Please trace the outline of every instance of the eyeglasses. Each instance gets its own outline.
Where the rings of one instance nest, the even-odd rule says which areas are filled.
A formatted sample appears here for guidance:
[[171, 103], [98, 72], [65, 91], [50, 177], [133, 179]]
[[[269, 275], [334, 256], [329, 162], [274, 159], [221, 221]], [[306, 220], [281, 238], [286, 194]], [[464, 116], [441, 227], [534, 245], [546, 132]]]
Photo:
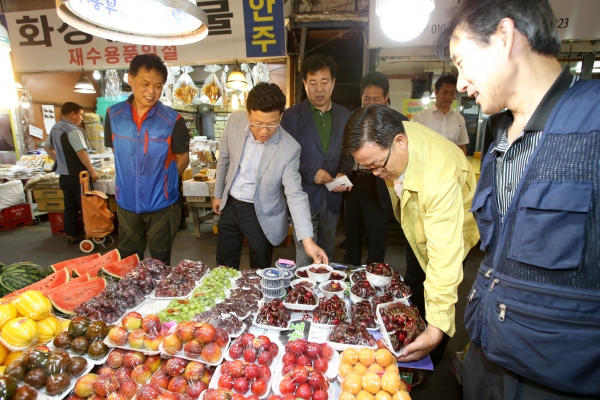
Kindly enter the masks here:
[[280, 125], [265, 125], [250, 123], [249, 126], [256, 129], [261, 130], [265, 129], [269, 130], [273, 130], [277, 129]]
[[386, 166], [390, 158], [393, 147], [393, 141], [389, 149], [388, 154], [382, 166], [381, 166], [370, 168], [367, 169], [372, 173], [382, 173], [386, 171], [387, 171]]

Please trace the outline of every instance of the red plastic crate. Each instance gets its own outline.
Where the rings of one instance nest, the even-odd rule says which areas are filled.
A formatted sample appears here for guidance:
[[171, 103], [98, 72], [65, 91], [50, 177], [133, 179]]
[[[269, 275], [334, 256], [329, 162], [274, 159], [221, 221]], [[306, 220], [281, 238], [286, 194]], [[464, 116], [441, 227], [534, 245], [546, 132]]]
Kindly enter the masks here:
[[[64, 213], [48, 213], [51, 226], [51, 230], [53, 235], [68, 236], [64, 228]], [[78, 230], [83, 234], [83, 223], [82, 214], [78, 212], [77, 217]]]
[[31, 206], [27, 203], [7, 208], [0, 211], [0, 230], [5, 231], [14, 229], [22, 226], [33, 225], [32, 213], [31, 212]]

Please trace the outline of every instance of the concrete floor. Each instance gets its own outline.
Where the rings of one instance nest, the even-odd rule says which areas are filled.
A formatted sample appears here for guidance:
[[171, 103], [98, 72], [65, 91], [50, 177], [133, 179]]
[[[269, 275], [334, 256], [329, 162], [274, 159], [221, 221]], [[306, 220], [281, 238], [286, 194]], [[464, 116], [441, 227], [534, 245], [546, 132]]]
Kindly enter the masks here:
[[[30, 261], [42, 265], [46, 265], [83, 255], [77, 246], [67, 246], [65, 237], [52, 235], [47, 217], [42, 217], [42, 223], [35, 225], [0, 233], [0, 262], [7, 264], [22, 261]], [[415, 389], [411, 394], [414, 400], [429, 399], [457, 400], [462, 399], [462, 389], [452, 372], [452, 363], [456, 351], [461, 351], [468, 341], [463, 322], [467, 294], [476, 275], [483, 253], [477, 249], [472, 249], [465, 270], [465, 278], [459, 288], [459, 301], [456, 309], [457, 319], [457, 331], [447, 347], [442, 361], [424, 385]], [[184, 259], [203, 261], [212, 267], [215, 263], [217, 236], [212, 233], [212, 221], [201, 224], [202, 238], [194, 238], [193, 225], [191, 217], [187, 221], [187, 229], [179, 231], [173, 247], [172, 260], [173, 265]], [[406, 269], [405, 256], [405, 240], [398, 224], [394, 221], [390, 226], [387, 237], [386, 262], [403, 275]], [[342, 262], [344, 253], [338, 246], [344, 239], [343, 223], [340, 223], [336, 237], [336, 245], [332, 262]], [[280, 258], [295, 259], [295, 247], [277, 247], [274, 252], [274, 259]], [[242, 258], [242, 268], [248, 268], [248, 247], [244, 246]], [[363, 248], [363, 261], [366, 256], [366, 248]], [[106, 250], [95, 248], [96, 251], [104, 252]], [[118, 236], [114, 235], [115, 240], [118, 244]]]

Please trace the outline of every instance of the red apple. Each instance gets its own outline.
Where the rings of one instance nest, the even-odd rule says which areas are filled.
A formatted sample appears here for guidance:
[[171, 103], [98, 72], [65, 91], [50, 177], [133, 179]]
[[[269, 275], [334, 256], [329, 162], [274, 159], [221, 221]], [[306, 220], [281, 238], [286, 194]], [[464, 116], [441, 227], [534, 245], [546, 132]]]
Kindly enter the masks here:
[[322, 389], [318, 389], [313, 392], [312, 397], [313, 400], [328, 400], [328, 395], [327, 391], [321, 390]]
[[136, 399], [141, 400], [155, 400], [160, 396], [163, 391], [161, 388], [154, 384], [150, 383], [151, 384], [144, 385], [139, 391]]
[[170, 333], [165, 336], [163, 340], [163, 347], [165, 352], [170, 355], [174, 355], [181, 351], [183, 347], [183, 342], [180, 338], [176, 333]]
[[138, 349], [143, 349], [144, 347], [144, 338], [145, 340], [146, 332], [142, 329], [137, 329], [129, 332], [128, 343], [131, 348]]
[[322, 353], [326, 360], [327, 359], [330, 362], [333, 357], [333, 350], [329, 345], [325, 344], [321, 344]]
[[228, 333], [223, 328], [217, 327], [215, 328], [216, 334], [215, 341], [218, 346], [222, 348], [227, 346], [229, 344], [230, 338]]
[[183, 350], [186, 356], [186, 357], [193, 358], [198, 358], [203, 350], [203, 346], [201, 342], [197, 340], [193, 339], [185, 343], [183, 347]]
[[265, 365], [261, 365], [260, 367], [259, 365], [260, 377], [263, 379], [268, 382], [271, 378], [271, 371], [269, 367]]
[[160, 355], [150, 355], [148, 356], [147, 356], [145, 361], [144, 364], [148, 366], [151, 370], [153, 373], [158, 370], [161, 364], [161, 359]]
[[260, 369], [258, 365], [254, 364], [246, 364], [243, 369], [243, 374], [246, 379], [250, 381], [252, 381], [260, 377]]
[[121, 382], [120, 383], [120, 392], [128, 399], [132, 399], [137, 394], [138, 388], [137, 384], [136, 383], [133, 379], [128, 379]]
[[154, 335], [158, 335], [161, 331], [161, 323], [159, 318], [155, 315], [148, 315], [144, 317], [143, 318], [141, 324], [142, 328], [147, 334]]
[[320, 389], [325, 387], [326, 386], [325, 381], [325, 377], [320, 372], [316, 371], [311, 371], [308, 376], [307, 383], [314, 389]]
[[209, 385], [211, 379], [213, 375], [213, 374], [207, 367], [204, 372], [204, 374], [201, 380], [201, 381], [207, 385]]
[[185, 342], [186, 341], [192, 340], [194, 338], [195, 324], [194, 322], [189, 321], [186, 321], [179, 323], [175, 329], [175, 332], [179, 339]]
[[[114, 369], [117, 369], [123, 366], [123, 360], [124, 352], [122, 351], [112, 351], [108, 356], [107, 360], [106, 361], [106, 365]], [[121, 349], [117, 349], [115, 350], [119, 350]]]
[[171, 357], [166, 363], [164, 368], [167, 374], [172, 377], [177, 376], [182, 376], [188, 363], [188, 361], [178, 357]]
[[243, 354], [243, 350], [241, 344], [236, 341], [236, 342], [233, 343], [229, 349], [229, 356], [233, 359], [239, 359]]
[[156, 400], [179, 400], [182, 395], [180, 394], [172, 393], [167, 391], [163, 391], [157, 398]]
[[131, 380], [132, 379], [141, 385], [145, 384], [150, 380], [152, 373], [151, 369], [146, 365], [142, 364], [137, 366], [132, 370], [131, 376]]
[[120, 382], [131, 378], [132, 369], [122, 366], [116, 370], [115, 375], [119, 381]]
[[144, 354], [136, 351], [131, 351], [124, 355], [123, 362], [124, 366], [131, 369], [135, 368], [136, 366], [144, 363], [146, 358]]
[[283, 396], [282, 400], [296, 400], [296, 399], [295, 395], [291, 394], [288, 394]]
[[216, 330], [214, 326], [210, 324], [206, 323], [200, 323], [195, 329], [194, 335], [195, 339], [202, 343], [208, 343], [214, 341], [216, 337]]
[[255, 337], [252, 333], [245, 333], [237, 340], [240, 340], [240, 343], [243, 348], [245, 348], [249, 347], [252, 343]]
[[282, 362], [285, 364], [296, 364], [296, 357], [291, 353], [285, 353], [282, 358]]
[[122, 326], [129, 331], [141, 328], [142, 324], [142, 316], [139, 312], [132, 311], [125, 314], [122, 319]]
[[246, 397], [245, 400], [259, 400], [259, 397], [255, 395], [250, 395]]
[[113, 376], [101, 376], [94, 382], [93, 386], [95, 393], [101, 396], [106, 396], [110, 393], [118, 391], [120, 386], [116, 376], [112, 375]]
[[90, 398], [89, 396], [87, 400], [106, 400], [106, 398], [105, 396], [101, 396], [97, 394], [94, 393]]
[[156, 372], [151, 378], [150, 382], [160, 387], [160, 388], [167, 389], [171, 378], [165, 371], [161, 369], [161, 370]]
[[179, 393], [185, 393], [187, 389], [188, 385], [187, 379], [183, 376], [177, 376], [172, 378], [169, 384], [167, 389], [172, 392]]
[[304, 355], [299, 355], [296, 360], [296, 364], [302, 366], [312, 366], [312, 362], [311, 360], [308, 356]]
[[283, 368], [282, 369], [282, 375], [284, 376], [291, 372], [296, 366], [295, 364], [284, 364]]
[[328, 369], [328, 361], [323, 357], [319, 358], [314, 361], [314, 368], [321, 371], [321, 372], [326, 373]]
[[269, 352], [272, 356], [274, 358], [278, 355], [279, 351], [279, 347], [276, 343], [272, 342], [271, 342], [268, 350]]
[[261, 396], [265, 394], [267, 390], [267, 381], [261, 378], [258, 379], [257, 379], [252, 383], [251, 390], [254, 396]]
[[221, 375], [218, 380], [218, 387], [227, 389], [232, 390], [234, 385], [234, 379], [229, 375]]
[[322, 356], [322, 350], [320, 345], [316, 343], [308, 343], [307, 347], [306, 354], [311, 360], [314, 360]]
[[115, 392], [109, 393], [107, 397], [106, 396], [106, 400], [127, 400], [127, 399], [124, 395], [117, 391], [118, 392]]
[[221, 349], [216, 342], [211, 342], [204, 346], [201, 352], [201, 358], [207, 362], [213, 364], [217, 362], [221, 357], [222, 353]]
[[256, 361], [257, 357], [255, 349], [252, 347], [250, 347], [245, 349], [243, 355], [244, 361], [249, 362], [247, 363], [252, 363]]
[[236, 391], [241, 394], [245, 394], [248, 390], [249, 388], [249, 384], [248, 380], [243, 377], [240, 377], [235, 379], [233, 387], [235, 391]]
[[102, 366], [98, 369], [97, 374], [100, 376], [110, 376], [115, 375], [115, 370], [114, 370], [108, 366], [104, 365], [105, 366]]
[[198, 381], [202, 378], [204, 371], [205, 367], [203, 363], [193, 361], [189, 362], [185, 369], [184, 373], [184, 377], [189, 381]]
[[280, 393], [284, 394], [291, 394], [295, 392], [296, 388], [296, 384], [292, 378], [293, 377], [284, 377], [280, 383], [279, 385]]
[[258, 355], [258, 364], [261, 365], [265, 365], [270, 366], [273, 360], [273, 358], [270, 352], [268, 351], [264, 351]]
[[76, 382], [74, 388], [74, 394], [80, 397], [85, 398], [89, 397], [94, 394], [94, 387], [93, 389], [94, 383], [99, 379], [99, 375], [89, 373], [80, 377]]
[[162, 337], [159, 332], [159, 334], [154, 335], [150, 334], [146, 334], [144, 338], [144, 347], [146, 350], [153, 351], [158, 351], [159, 347], [163, 340], [163, 335]]
[[114, 327], [109, 331], [108, 336], [109, 340], [113, 345], [118, 346], [124, 346], [127, 344], [129, 332], [124, 328], [122, 327]]
[[267, 336], [263, 335], [260, 335], [254, 339], [253, 342], [254, 347], [256, 348], [260, 351], [265, 351], [269, 350], [270, 345], [271, 341]]
[[305, 367], [301, 366], [297, 366], [292, 370], [291, 375], [294, 382], [298, 384], [302, 384], [306, 382], [309, 374], [307, 369]]
[[206, 384], [200, 381], [191, 381], [193, 382], [189, 382], [186, 394], [194, 399], [197, 399], [203, 391], [204, 391], [208, 388]]
[[312, 389], [307, 383], [303, 383], [297, 387], [295, 394], [297, 398], [299, 398], [307, 400], [311, 399], [312, 393]]
[[287, 349], [285, 350], [290, 352], [292, 353], [297, 357], [298, 357], [305, 354], [307, 347], [307, 343], [306, 341], [302, 339], [297, 339], [299, 340], [292, 341], [291, 344], [288, 341], [289, 346], [289, 350]]

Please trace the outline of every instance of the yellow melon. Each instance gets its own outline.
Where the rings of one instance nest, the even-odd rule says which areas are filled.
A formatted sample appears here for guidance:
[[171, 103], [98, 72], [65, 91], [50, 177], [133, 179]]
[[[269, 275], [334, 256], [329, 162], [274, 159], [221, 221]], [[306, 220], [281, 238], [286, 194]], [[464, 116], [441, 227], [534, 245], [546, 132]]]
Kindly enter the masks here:
[[53, 340], [55, 336], [59, 334], [62, 330], [61, 324], [59, 320], [54, 315], [50, 315], [45, 318], [37, 322], [38, 328], [38, 343], [45, 343]]
[[20, 317], [8, 321], [4, 326], [0, 334], [3, 340], [10, 346], [17, 348], [23, 348], [28, 347], [36, 343], [38, 338], [38, 330], [36, 322], [34, 320], [24, 317]]
[[20, 294], [13, 302], [19, 314], [35, 321], [41, 320], [49, 315], [52, 309], [52, 304], [49, 299], [40, 292], [35, 290], [29, 290]]
[[23, 353], [23, 351], [13, 351], [8, 354], [2, 364], [3, 366], [7, 366], [10, 365], [11, 362], [21, 357]]
[[5, 346], [0, 343], [0, 364], [2, 364], [6, 358], [9, 352], [9, 351]]
[[0, 301], [0, 330], [6, 322], [17, 317], [17, 309], [11, 301], [4, 299]]

